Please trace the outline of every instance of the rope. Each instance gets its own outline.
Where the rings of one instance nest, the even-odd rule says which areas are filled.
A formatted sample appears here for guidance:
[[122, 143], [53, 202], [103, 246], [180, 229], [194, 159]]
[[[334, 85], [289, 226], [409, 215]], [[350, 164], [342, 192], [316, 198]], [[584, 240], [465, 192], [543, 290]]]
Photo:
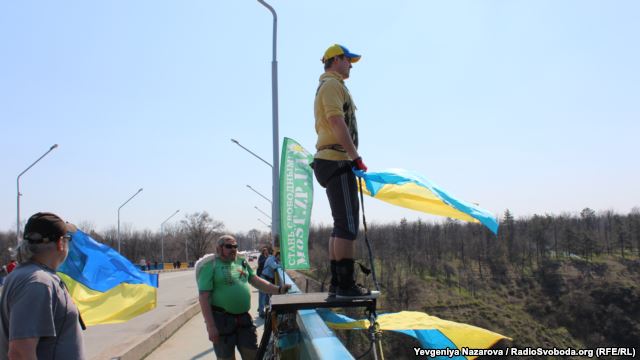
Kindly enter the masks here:
[[362, 210], [362, 214], [364, 231], [365, 242], [368, 248], [369, 260], [371, 268], [372, 274], [372, 278], [377, 291], [381, 291], [377, 280], [374, 261], [372, 248], [368, 238], [366, 219], [364, 205], [362, 186], [362, 178], [358, 177], [359, 190], [360, 194], [360, 201]]
[[[371, 311], [369, 314], [370, 325], [368, 329], [368, 335], [370, 342], [370, 348], [363, 354], [358, 359], [373, 351], [373, 358], [383, 360], [384, 356], [382, 351], [381, 340], [381, 331], [377, 322], [377, 315], [375, 311]], [[372, 247], [368, 239], [368, 235], [365, 212], [362, 182], [362, 178], [358, 176], [358, 181], [360, 196], [360, 202], [362, 210], [363, 225], [365, 241], [368, 251], [372, 277], [376, 290], [381, 291], [376, 276]]]

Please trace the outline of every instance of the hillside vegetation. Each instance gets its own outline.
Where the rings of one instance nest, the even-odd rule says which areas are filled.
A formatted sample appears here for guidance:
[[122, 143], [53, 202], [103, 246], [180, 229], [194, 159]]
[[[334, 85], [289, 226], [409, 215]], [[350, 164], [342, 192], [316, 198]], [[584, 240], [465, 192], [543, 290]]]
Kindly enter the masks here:
[[[444, 224], [402, 221], [395, 224], [374, 224], [369, 226], [368, 236], [374, 248], [376, 269], [383, 296], [379, 302], [380, 313], [406, 310], [421, 311], [444, 319], [471, 324], [500, 333], [514, 340], [497, 346], [592, 349], [599, 347], [640, 347], [640, 212], [636, 209], [626, 216], [608, 212], [599, 214], [585, 208], [579, 215], [537, 216], [515, 220], [507, 210], [497, 237], [479, 225], [449, 221]], [[314, 227], [309, 235], [313, 271], [306, 273], [327, 286], [329, 278], [326, 249], [330, 228]], [[385, 350], [393, 359], [414, 357], [412, 347], [418, 343], [403, 336], [385, 333]], [[366, 349], [366, 339], [355, 333], [344, 333], [345, 341], [363, 353]], [[359, 239], [361, 258], [367, 259], [366, 246]], [[372, 286], [371, 278], [361, 274], [359, 281]], [[353, 317], [363, 317], [357, 313]]]

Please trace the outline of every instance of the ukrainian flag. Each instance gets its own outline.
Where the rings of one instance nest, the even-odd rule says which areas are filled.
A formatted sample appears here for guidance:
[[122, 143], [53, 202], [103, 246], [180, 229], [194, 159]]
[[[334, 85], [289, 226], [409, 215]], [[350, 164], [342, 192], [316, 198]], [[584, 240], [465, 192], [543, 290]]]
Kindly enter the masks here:
[[133, 318], [156, 307], [157, 299], [158, 275], [145, 273], [141, 271], [127, 259], [111, 248], [96, 241], [82, 231], [78, 230], [72, 236], [67, 259], [58, 269], [58, 275], [62, 278], [77, 306], [86, 325], [108, 324], [124, 322]]
[[[467, 324], [448, 321], [425, 313], [410, 311], [400, 311], [402, 312], [382, 314], [378, 316], [377, 321], [380, 330], [399, 332], [417, 339], [423, 349], [460, 349], [464, 348], [473, 349], [490, 349], [502, 339], [513, 340], [501, 334]], [[335, 313], [327, 309], [317, 309], [317, 311], [330, 328], [343, 330], [368, 329], [370, 323], [368, 319], [355, 320], [343, 315]], [[437, 356], [429, 358], [441, 360], [447, 359], [472, 360], [477, 356], [460, 356]]]
[[424, 177], [414, 172], [402, 169], [391, 169], [380, 172], [364, 172], [360, 170], [354, 170], [355, 175], [364, 179], [363, 193], [383, 201], [399, 206], [431, 214], [472, 222], [481, 223], [491, 230], [496, 235], [498, 230], [498, 221], [496, 216], [474, 204], [456, 198]]

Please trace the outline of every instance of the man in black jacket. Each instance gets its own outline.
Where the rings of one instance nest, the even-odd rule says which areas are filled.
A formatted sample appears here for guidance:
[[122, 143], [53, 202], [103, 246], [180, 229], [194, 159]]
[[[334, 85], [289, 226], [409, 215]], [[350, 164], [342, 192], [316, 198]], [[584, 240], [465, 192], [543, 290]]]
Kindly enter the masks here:
[[[262, 270], [263, 272], [265, 262], [269, 255], [269, 250], [265, 247], [261, 249], [261, 253], [258, 259], [258, 267], [256, 273], [258, 276], [262, 277]], [[268, 296], [261, 291], [259, 294], [259, 299], [258, 312], [260, 317], [263, 318], [265, 317], [265, 313], [264, 309]]]

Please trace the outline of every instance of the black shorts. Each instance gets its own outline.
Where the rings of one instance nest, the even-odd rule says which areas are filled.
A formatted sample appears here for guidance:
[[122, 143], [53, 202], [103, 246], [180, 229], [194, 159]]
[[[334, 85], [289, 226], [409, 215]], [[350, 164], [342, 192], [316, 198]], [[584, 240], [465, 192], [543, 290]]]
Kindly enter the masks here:
[[224, 358], [231, 358], [235, 353], [236, 346], [252, 350], [257, 350], [257, 336], [256, 327], [250, 314], [233, 315], [225, 312], [216, 311], [216, 309], [212, 309], [213, 313], [214, 321], [219, 333], [219, 339], [217, 343], [213, 345], [214, 351], [217, 357]]
[[359, 211], [358, 194], [356, 178], [351, 168], [351, 161], [334, 161], [319, 159], [314, 159], [313, 163], [314, 173], [317, 180], [321, 186], [325, 187], [331, 210], [334, 223], [331, 236], [351, 240], [357, 239], [359, 224]]

